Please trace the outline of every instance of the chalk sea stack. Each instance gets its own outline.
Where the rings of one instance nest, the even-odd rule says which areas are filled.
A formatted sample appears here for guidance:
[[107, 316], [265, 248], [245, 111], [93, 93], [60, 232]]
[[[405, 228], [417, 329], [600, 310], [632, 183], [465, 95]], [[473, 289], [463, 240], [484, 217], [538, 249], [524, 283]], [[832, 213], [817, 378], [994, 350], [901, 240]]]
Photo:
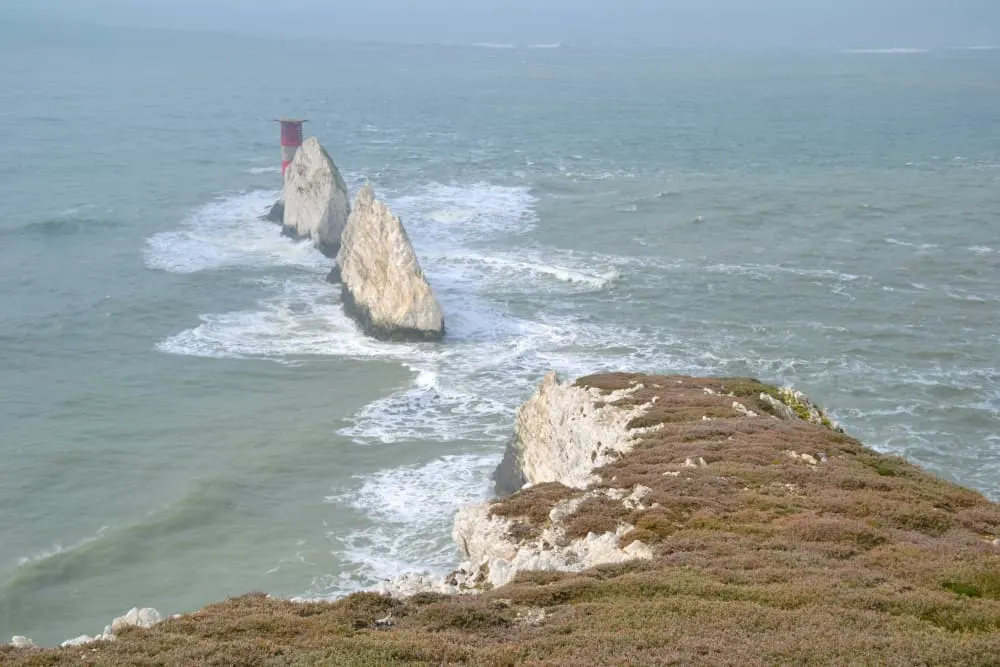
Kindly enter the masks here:
[[342, 300], [346, 313], [357, 321], [366, 334], [382, 340], [404, 341], [439, 340], [444, 336], [444, 320], [442, 311], [423, 272], [401, 220], [393, 214], [386, 204], [376, 199], [370, 182], [358, 194], [342, 235], [336, 266], [330, 277], [331, 282], [341, 281], [342, 285]]
[[[327, 152], [315, 137], [309, 137], [297, 151], [285, 174], [282, 222], [284, 234], [294, 239], [311, 239], [315, 246], [326, 256], [335, 257], [340, 247], [341, 236], [350, 214], [349, 194], [339, 170]], [[278, 202], [269, 215], [276, 217], [283, 202]]]

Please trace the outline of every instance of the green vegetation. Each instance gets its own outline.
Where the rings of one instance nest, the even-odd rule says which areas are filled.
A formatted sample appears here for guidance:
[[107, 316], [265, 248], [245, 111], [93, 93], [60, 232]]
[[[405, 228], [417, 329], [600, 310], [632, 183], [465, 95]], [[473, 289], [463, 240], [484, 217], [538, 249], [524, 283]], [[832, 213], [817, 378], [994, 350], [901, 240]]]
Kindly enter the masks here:
[[[779, 390], [748, 379], [711, 380], [665, 376], [613, 374], [583, 378], [578, 383], [608, 392], [642, 383], [646, 386], [621, 401], [633, 405], [659, 398], [646, 418], [663, 427], [642, 434], [635, 450], [598, 471], [604, 481], [597, 488], [631, 489], [640, 484], [651, 489], [641, 508], [631, 510], [601, 496], [584, 501], [566, 521], [572, 535], [612, 529], [621, 521], [636, 526], [621, 542], [639, 539], [654, 548], [655, 559], [597, 568], [583, 573], [523, 572], [509, 585], [477, 596], [455, 597], [425, 594], [400, 602], [365, 592], [332, 604], [299, 604], [248, 594], [146, 630], [129, 629], [116, 643], [53, 651], [19, 651], [0, 647], [0, 665], [481, 665], [996, 665], [1000, 644], [1000, 507], [972, 491], [943, 481], [898, 458], [877, 454], [852, 438], [819, 425], [770, 418], [758, 397]], [[494, 513], [516, 519], [527, 537], [546, 525], [552, 506], [579, 493], [555, 483], [527, 489], [494, 505]], [[761, 418], [745, 417], [733, 408], [731, 393]]]

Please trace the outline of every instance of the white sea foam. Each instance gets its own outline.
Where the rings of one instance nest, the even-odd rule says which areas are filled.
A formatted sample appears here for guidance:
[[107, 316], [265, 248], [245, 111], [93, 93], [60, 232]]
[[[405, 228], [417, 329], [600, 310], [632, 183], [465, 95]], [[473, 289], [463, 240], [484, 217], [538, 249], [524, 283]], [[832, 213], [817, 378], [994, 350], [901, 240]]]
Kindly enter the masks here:
[[271, 294], [259, 300], [254, 310], [200, 315], [200, 325], [170, 337], [156, 345], [161, 352], [192, 356], [230, 358], [264, 358], [283, 360], [308, 355], [324, 355], [354, 358], [406, 358], [415, 346], [385, 344], [365, 336], [344, 313], [336, 290], [323, 280], [322, 273], [286, 279], [273, 285]]
[[444, 264], [460, 267], [464, 265], [471, 265], [474, 272], [484, 273], [487, 279], [511, 281], [511, 276], [517, 276], [520, 281], [528, 277], [528, 282], [519, 284], [537, 287], [538, 279], [583, 285], [593, 288], [605, 288], [619, 277], [619, 272], [605, 263], [600, 265], [603, 270], [594, 271], [591, 264], [583, 260], [576, 260], [570, 256], [564, 256], [565, 262], [556, 257], [559, 253], [551, 251], [544, 253], [534, 249], [523, 249], [515, 253], [493, 252], [488, 254], [483, 252], [471, 251], [454, 252], [435, 256], [436, 260]]
[[447, 185], [434, 183], [423, 186], [415, 191], [388, 198], [394, 212], [401, 217], [409, 230], [411, 226], [422, 233], [412, 240], [419, 246], [424, 238], [430, 242], [448, 240], [455, 242], [497, 234], [523, 233], [531, 230], [537, 221], [534, 207], [536, 200], [528, 188], [499, 186], [481, 182], [470, 186]]
[[324, 259], [308, 242], [295, 242], [281, 236], [278, 225], [260, 219], [274, 202], [277, 196], [276, 191], [254, 191], [223, 196], [193, 212], [181, 225], [180, 229], [156, 234], [148, 239], [144, 254], [146, 265], [150, 268], [176, 273], [187, 273], [231, 267], [246, 267], [267, 268], [281, 265], [318, 268], [324, 265]]
[[797, 267], [790, 267], [778, 265], [756, 264], [718, 264], [702, 267], [705, 272], [714, 273], [742, 275], [764, 280], [773, 280], [774, 276], [784, 274], [830, 281], [841, 282], [870, 281], [872, 277], [824, 269], [808, 269]]
[[900, 240], [893, 238], [884, 238], [885, 242], [889, 244], [904, 247], [914, 248], [922, 250], [931, 250], [941, 247], [936, 244], [918, 243]]
[[264, 166], [262, 167], [252, 167], [247, 169], [247, 173], [255, 175], [270, 174], [281, 174], [281, 166]]
[[332, 589], [314, 592], [333, 596], [414, 570], [445, 570], [456, 562], [457, 552], [450, 535], [454, 512], [463, 505], [483, 501], [488, 497], [490, 475], [500, 456], [469, 454], [445, 456], [427, 463], [384, 470], [368, 475], [356, 475], [353, 484], [326, 498], [327, 503], [361, 512], [374, 525], [345, 535], [334, 532], [328, 536], [349, 565], [343, 576], [337, 578]]

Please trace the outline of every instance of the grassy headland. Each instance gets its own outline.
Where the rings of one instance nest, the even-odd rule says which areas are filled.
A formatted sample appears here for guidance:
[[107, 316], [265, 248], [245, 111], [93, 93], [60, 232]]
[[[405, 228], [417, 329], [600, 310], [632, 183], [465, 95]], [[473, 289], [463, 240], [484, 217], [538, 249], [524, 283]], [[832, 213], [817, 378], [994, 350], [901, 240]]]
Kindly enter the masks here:
[[[774, 407], [760, 395], [779, 396], [777, 388], [753, 380], [609, 374], [581, 378], [577, 384], [608, 392], [642, 383], [624, 402], [654, 406], [629, 427], [660, 427], [643, 433], [634, 451], [599, 470], [601, 488], [649, 487], [643, 509], [631, 510], [601, 495], [583, 503], [568, 520], [573, 536], [612, 530], [622, 522], [636, 526], [622, 541], [640, 540], [654, 548], [655, 559], [599, 568], [581, 573], [522, 572], [511, 585], [473, 596], [419, 595], [404, 602], [364, 592], [334, 603], [293, 603], [253, 594], [221, 602], [147, 630], [125, 630], [115, 642], [58, 650], [0, 650], [0, 665], [563, 665], [998, 665], [1000, 656], [1000, 507], [977, 493], [942, 480], [901, 459], [877, 453], [828, 425], [768, 418]], [[492, 512], [512, 518], [527, 535], [547, 522], [549, 509], [572, 492], [557, 484], [543, 484], [497, 502]]]

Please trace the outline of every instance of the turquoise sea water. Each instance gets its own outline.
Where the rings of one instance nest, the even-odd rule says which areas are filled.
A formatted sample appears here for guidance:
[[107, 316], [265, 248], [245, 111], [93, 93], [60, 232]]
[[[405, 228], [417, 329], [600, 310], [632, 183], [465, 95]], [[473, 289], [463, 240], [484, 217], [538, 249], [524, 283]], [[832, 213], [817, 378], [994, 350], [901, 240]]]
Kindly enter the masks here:
[[[172, 613], [253, 589], [288, 596], [337, 596], [409, 569], [446, 569], [457, 557], [449, 537], [456, 506], [485, 498], [517, 407], [548, 368], [572, 376], [603, 369], [750, 375], [802, 388], [865, 441], [1000, 499], [1000, 51], [955, 50], [924, 53], [621, 53], [574, 50], [361, 46], [120, 30], [0, 28], [0, 122], [7, 158], [0, 166], [0, 640], [17, 632], [46, 644], [99, 629], [134, 604]], [[323, 281], [330, 261], [257, 219], [275, 198], [279, 181], [276, 115], [305, 115], [356, 190], [367, 177], [402, 217], [449, 320], [443, 345], [392, 345], [368, 340], [341, 314], [337, 291]]]

